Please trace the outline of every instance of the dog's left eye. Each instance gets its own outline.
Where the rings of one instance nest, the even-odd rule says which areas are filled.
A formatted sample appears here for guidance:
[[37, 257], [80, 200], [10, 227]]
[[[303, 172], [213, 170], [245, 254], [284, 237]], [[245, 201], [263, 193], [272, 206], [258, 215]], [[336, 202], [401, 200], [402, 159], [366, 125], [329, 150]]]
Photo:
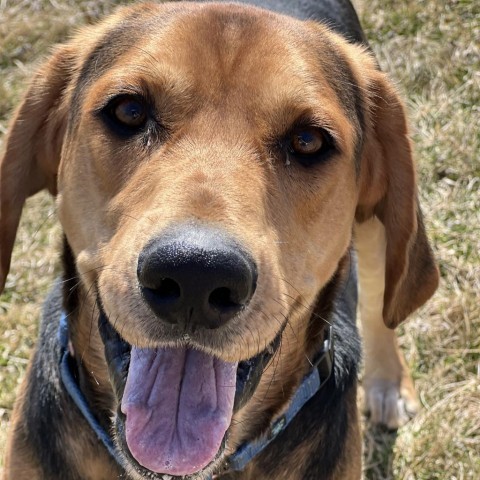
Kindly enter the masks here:
[[334, 149], [334, 144], [331, 135], [321, 128], [315, 127], [297, 127], [289, 136], [287, 149], [289, 154], [295, 158], [300, 163], [305, 166], [309, 166], [324, 160]]
[[104, 113], [113, 126], [121, 129], [122, 133], [136, 133], [144, 127], [148, 119], [147, 107], [145, 103], [142, 99], [135, 96], [121, 96], [110, 101], [104, 111]]

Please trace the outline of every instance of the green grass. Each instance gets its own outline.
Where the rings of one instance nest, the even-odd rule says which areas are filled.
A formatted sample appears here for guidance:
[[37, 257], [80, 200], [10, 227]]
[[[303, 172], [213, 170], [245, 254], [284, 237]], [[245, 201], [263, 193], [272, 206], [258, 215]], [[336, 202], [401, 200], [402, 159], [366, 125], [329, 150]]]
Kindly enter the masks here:
[[[480, 287], [480, 3], [476, 0], [381, 0], [364, 1], [363, 22], [369, 39], [383, 69], [389, 72], [407, 100], [416, 150], [422, 203], [426, 214], [428, 229], [441, 269], [442, 281], [436, 296], [400, 330], [401, 344], [413, 373], [423, 408], [417, 417], [396, 433], [373, 429], [364, 421], [364, 469], [366, 479], [473, 480], [480, 478], [480, 308], [478, 300]], [[58, 269], [58, 249], [61, 233], [55, 218], [55, 206], [46, 194], [42, 193], [29, 200], [22, 219], [6, 289], [0, 299], [0, 465], [16, 389], [25, 371], [37, 329], [36, 320], [44, 297]], [[7, 0], [0, 3], [0, 148], [10, 112], [21, 96], [28, 78], [52, 44], [63, 40], [78, 26], [95, 20], [123, 1]]]

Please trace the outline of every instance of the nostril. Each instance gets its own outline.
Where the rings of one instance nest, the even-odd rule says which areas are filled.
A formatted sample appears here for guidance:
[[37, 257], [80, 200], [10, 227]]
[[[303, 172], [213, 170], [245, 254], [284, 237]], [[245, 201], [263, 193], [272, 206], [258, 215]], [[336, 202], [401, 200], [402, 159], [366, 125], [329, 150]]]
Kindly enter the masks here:
[[225, 287], [221, 287], [212, 291], [208, 299], [209, 303], [213, 308], [222, 312], [234, 310], [239, 310], [241, 307], [241, 305], [232, 299], [232, 292], [229, 288]]
[[162, 278], [159, 283], [153, 290], [158, 300], [167, 302], [176, 300], [181, 297], [181, 292], [179, 284], [175, 280], [168, 278]]

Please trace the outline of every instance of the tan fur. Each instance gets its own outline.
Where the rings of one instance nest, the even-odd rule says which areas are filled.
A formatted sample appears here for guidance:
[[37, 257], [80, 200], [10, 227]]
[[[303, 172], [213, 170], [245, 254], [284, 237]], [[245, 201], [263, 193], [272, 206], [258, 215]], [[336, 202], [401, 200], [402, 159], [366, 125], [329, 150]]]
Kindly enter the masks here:
[[385, 261], [386, 243], [385, 228], [377, 218], [373, 218], [355, 227], [355, 243], [358, 254], [358, 266], [360, 285], [359, 305], [363, 330], [365, 366], [363, 382], [365, 393], [365, 408], [371, 415], [371, 422], [385, 424], [390, 428], [397, 428], [408, 420], [408, 415], [416, 412], [418, 408], [415, 392], [401, 352], [398, 346], [395, 332], [385, 327], [382, 317], [383, 301], [385, 286]]
[[[126, 7], [98, 26], [87, 27], [67, 45], [57, 49], [34, 80], [13, 121], [0, 167], [1, 285], [5, 280], [19, 217], [25, 198], [44, 187], [57, 194], [59, 218], [74, 255], [81, 278], [82, 307], [80, 329], [73, 334], [74, 348], [83, 355], [88, 386], [104, 408], [114, 407], [98, 331], [89, 324], [96, 299], [88, 292], [97, 283], [106, 313], [127, 341], [142, 347], [153, 347], [148, 327], [158, 322], [138, 294], [136, 272], [137, 256], [147, 242], [177, 222], [192, 220], [216, 224], [231, 234], [253, 254], [259, 269], [258, 288], [250, 306], [235, 320], [235, 328], [226, 327], [205, 350], [231, 362], [251, 358], [275, 338], [286, 315], [292, 327], [284, 331], [281, 354], [274, 358], [275, 367], [266, 371], [254, 399], [238, 414], [239, 426], [231, 428], [235, 444], [246, 436], [245, 421], [279, 402], [285, 389], [291, 390], [309, 367], [304, 355], [309, 312], [320, 289], [331, 279], [350, 244], [355, 216], [359, 222], [376, 215], [386, 228], [386, 243], [385, 292], [377, 303], [388, 326], [395, 326], [434, 292], [437, 276], [422, 226], [417, 219], [415, 175], [403, 108], [386, 76], [378, 72], [370, 55], [322, 27], [266, 13], [250, 7], [188, 4]], [[109, 133], [94, 113], [112, 92], [131, 86], [147, 86], [162, 115], [162, 124], [174, 134], [159, 146], [126, 144]], [[113, 62], [106, 72], [85, 85], [74, 125], [67, 126], [75, 91], [84, 63], [102, 37], [135, 10], [140, 22], [158, 11], [172, 19], [152, 35], [145, 34]], [[298, 117], [307, 115], [331, 130], [342, 153], [333, 160], [307, 172], [260, 146], [285, 134]], [[353, 70], [366, 106], [366, 139], [358, 180], [355, 165], [356, 128], [330, 83], [328, 59], [312, 55], [305, 38], [320, 50], [333, 46]], [[366, 328], [368, 366], [378, 361], [393, 366], [376, 377], [397, 378], [401, 370], [394, 337], [376, 320]], [[352, 460], [336, 478], [359, 478], [359, 432], [355, 414], [351, 429]], [[13, 434], [5, 478], [21, 478], [19, 464], [29, 464]], [[220, 27], [233, 11], [245, 20], [241, 28], [232, 22], [227, 30]], [[87, 465], [84, 478], [103, 478], [103, 472]], [[381, 337], [392, 347], [379, 352], [370, 347]], [[419, 274], [419, 255], [423, 255], [429, 270]], [[223, 49], [221, 61], [215, 56]]]
[[386, 325], [393, 328], [420, 306], [433, 294], [438, 285], [438, 271], [433, 259], [431, 250], [428, 244], [417, 199], [416, 175], [403, 105], [394, 89], [383, 74], [377, 72], [370, 78], [370, 86], [373, 118], [372, 133], [367, 139], [361, 182], [357, 219], [361, 222], [374, 214], [381, 220], [385, 227], [387, 243], [386, 248], [385, 287], [383, 306], [383, 317]]

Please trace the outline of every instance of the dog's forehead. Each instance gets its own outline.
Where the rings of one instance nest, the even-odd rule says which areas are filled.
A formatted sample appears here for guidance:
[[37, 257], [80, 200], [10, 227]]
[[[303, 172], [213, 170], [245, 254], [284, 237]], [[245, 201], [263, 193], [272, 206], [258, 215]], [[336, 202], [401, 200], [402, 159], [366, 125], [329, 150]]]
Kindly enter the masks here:
[[151, 54], [154, 58], [173, 59], [175, 63], [196, 65], [204, 60], [220, 60], [221, 64], [202, 63], [203, 69], [210, 67], [215, 68], [231, 65], [241, 65], [245, 59], [258, 60], [276, 59], [280, 62], [288, 59], [292, 61], [300, 45], [305, 42], [307, 27], [305, 22], [247, 5], [204, 3], [168, 3], [152, 7], [146, 11], [135, 9], [118, 18], [99, 40], [86, 60], [81, 73], [85, 76], [98, 75], [132, 50], [134, 55]]
[[[345, 109], [355, 110], [354, 100], [356, 93], [351, 73], [345, 61], [330, 43], [327, 35], [317, 31], [313, 34], [307, 23], [249, 6], [230, 4], [196, 4], [183, 3], [150, 6], [147, 10], [133, 9], [121, 17], [98, 39], [88, 55], [83, 59], [73, 98], [73, 111], [77, 110], [88, 86], [116, 67], [120, 67], [126, 74], [142, 72], [147, 80], [157, 73], [168, 70], [182, 76], [184, 80], [195, 84], [197, 95], [202, 88], [218, 92], [241, 84], [247, 89], [254, 89], [257, 95], [263, 91], [277, 95], [282, 91], [291, 92], [301, 89], [308, 94], [309, 87], [332, 89]], [[348, 83], [353, 86], [345, 88]]]
[[238, 6], [215, 5], [208, 8], [188, 10], [178, 15], [161, 30], [154, 35], [143, 38], [139, 46], [142, 51], [120, 60], [140, 71], [145, 64], [151, 68], [151, 73], [180, 79], [194, 90], [196, 96], [205, 96], [207, 101], [214, 101], [213, 95], [222, 98], [222, 102], [228, 101], [235, 91], [246, 97], [245, 93], [250, 92], [260, 97], [264, 94], [281, 93], [282, 89], [286, 89], [285, 78], [289, 78], [291, 83], [308, 88], [311, 72], [306, 66], [304, 58], [291, 42], [286, 41], [284, 29], [289, 23], [287, 19], [277, 18], [265, 12]]
[[245, 69], [251, 74], [262, 66], [264, 76], [270, 74], [269, 67], [273, 66], [278, 74], [278, 65], [287, 62], [283, 67], [288, 68], [288, 63], [295, 62], [297, 70], [300, 66], [301, 60], [298, 55], [304, 23], [296, 20], [253, 7], [242, 5], [223, 5], [213, 4], [203, 8], [188, 10], [177, 16], [164, 28], [162, 37], [157, 43], [154, 37], [150, 43], [152, 47], [162, 49], [166, 45], [173, 60], [186, 65], [192, 65], [197, 71], [200, 64], [204, 71], [213, 70], [226, 77], [232, 72], [237, 73]]

